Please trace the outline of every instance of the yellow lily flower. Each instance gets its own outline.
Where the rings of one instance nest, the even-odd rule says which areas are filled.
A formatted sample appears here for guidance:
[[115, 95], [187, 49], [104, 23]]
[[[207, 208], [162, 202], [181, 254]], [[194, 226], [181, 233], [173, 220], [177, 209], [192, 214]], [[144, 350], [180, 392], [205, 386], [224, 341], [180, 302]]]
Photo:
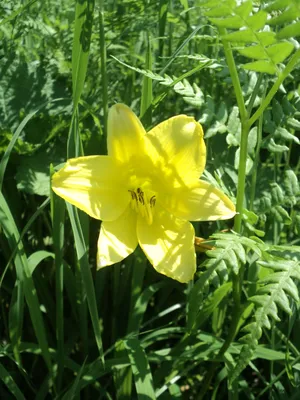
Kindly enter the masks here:
[[132, 253], [139, 244], [150, 262], [158, 272], [181, 282], [191, 281], [196, 270], [196, 258], [194, 246], [195, 235], [193, 225], [188, 221], [205, 221], [229, 219], [235, 215], [235, 206], [227, 196], [209, 183], [199, 180], [205, 166], [206, 158], [206, 149], [201, 125], [192, 118], [185, 115], [176, 116], [161, 123], [147, 133], [136, 115], [124, 104], [116, 104], [109, 111], [108, 119], [107, 156], [91, 156], [69, 159], [61, 170], [53, 175], [52, 186], [55, 193], [87, 213], [94, 218], [102, 220], [98, 244], [97, 267], [101, 268], [119, 262]]

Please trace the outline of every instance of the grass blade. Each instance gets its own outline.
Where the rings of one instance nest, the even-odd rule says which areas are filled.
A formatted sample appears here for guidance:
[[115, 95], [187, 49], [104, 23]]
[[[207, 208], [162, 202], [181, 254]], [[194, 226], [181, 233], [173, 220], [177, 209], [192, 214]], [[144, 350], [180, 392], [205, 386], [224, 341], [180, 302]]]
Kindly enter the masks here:
[[[151, 106], [153, 98], [152, 91], [152, 79], [144, 75], [143, 78], [142, 94], [141, 98], [140, 117], [143, 118], [143, 122], [147, 128], [148, 127], [151, 126], [152, 118], [152, 110]], [[146, 40], [147, 44], [145, 69], [151, 71], [152, 71], [152, 57], [150, 37], [149, 33], [147, 33]]]
[[24, 396], [15, 382], [12, 377], [3, 365], [0, 362], [0, 378], [7, 387], [16, 400], [25, 400], [25, 398]]
[[153, 379], [147, 357], [145, 352], [138, 339], [134, 338], [124, 340], [124, 344], [128, 352], [129, 357], [134, 378], [136, 389], [139, 400], [143, 400], [156, 399], [153, 383]]
[[88, 305], [93, 327], [96, 341], [100, 356], [104, 365], [103, 350], [99, 320], [97, 308], [97, 304], [96, 300], [94, 287], [90, 268], [88, 260], [88, 253], [79, 218], [77, 209], [73, 207], [68, 203], [66, 203], [69, 215], [74, 236], [77, 255], [79, 261], [82, 278], [86, 293]]
[[77, 107], [84, 85], [87, 69], [89, 52], [93, 21], [94, 4], [94, 0], [76, 0], [75, 21], [75, 28], [72, 53], [72, 72], [73, 94], [73, 99], [74, 109]]
[[[53, 230], [53, 242], [55, 257], [55, 266], [56, 298], [56, 329], [57, 351], [57, 391], [60, 392], [62, 382], [64, 366], [64, 307], [63, 291], [64, 283], [64, 266], [63, 262], [64, 246], [64, 234], [65, 212], [65, 202], [52, 191], [51, 192], [51, 214]], [[54, 171], [51, 167], [51, 176]]]
[[[17, 278], [20, 281], [24, 288], [25, 297], [29, 310], [34, 330], [42, 352], [42, 355], [51, 374], [52, 374], [52, 366], [46, 334], [46, 332], [40, 308], [40, 305], [30, 271], [27, 258], [25, 254], [23, 245], [20, 239], [18, 230], [8, 205], [2, 193], [0, 191], [0, 220], [6, 237], [12, 250], [17, 246], [18, 250], [15, 256], [15, 262]], [[16, 330], [21, 331], [20, 326]]]

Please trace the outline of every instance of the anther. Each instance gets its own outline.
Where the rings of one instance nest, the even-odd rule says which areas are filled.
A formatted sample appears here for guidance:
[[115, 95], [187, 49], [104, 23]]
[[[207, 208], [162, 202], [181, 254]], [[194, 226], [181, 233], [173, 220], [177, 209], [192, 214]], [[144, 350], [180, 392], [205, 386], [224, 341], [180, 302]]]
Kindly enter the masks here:
[[156, 201], [156, 197], [154, 194], [150, 199], [150, 206], [153, 207], [155, 206]]

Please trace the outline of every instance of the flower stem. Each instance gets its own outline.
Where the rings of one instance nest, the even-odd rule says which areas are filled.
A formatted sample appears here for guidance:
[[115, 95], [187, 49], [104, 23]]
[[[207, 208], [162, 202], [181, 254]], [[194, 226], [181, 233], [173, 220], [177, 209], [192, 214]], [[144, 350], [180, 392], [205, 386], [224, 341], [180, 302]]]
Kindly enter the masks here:
[[263, 118], [263, 114], [261, 114], [258, 125], [257, 134], [257, 143], [256, 147], [255, 156], [252, 173], [251, 187], [250, 198], [249, 210], [253, 212], [253, 208], [255, 197], [256, 192], [257, 172], [258, 166], [260, 153], [260, 149], [262, 140], [262, 132]]
[[[237, 213], [235, 220], [234, 228], [237, 233], [241, 233], [242, 212], [244, 200], [246, 173], [247, 149], [249, 131], [250, 127], [248, 123], [248, 114], [246, 109], [238, 75], [231, 48], [229, 43], [223, 40], [223, 45], [226, 59], [229, 70], [240, 114], [242, 129], [241, 133], [240, 154], [238, 178], [237, 199], [237, 203], [236, 207]], [[234, 307], [234, 312], [227, 337], [219, 351], [216, 360], [222, 358], [237, 334], [238, 326], [241, 314], [241, 297], [244, 268], [240, 268], [238, 275], [232, 274]], [[218, 362], [214, 361], [211, 365], [205, 378], [205, 382], [198, 397], [198, 400], [202, 400], [209, 388], [210, 383], [214, 376], [216, 370], [218, 366]], [[220, 35], [223, 36], [227, 31], [223, 28], [219, 28]]]
[[[239, 110], [242, 123], [247, 121], [247, 111], [245, 105], [241, 87], [238, 74], [235, 63], [230, 44], [226, 41], [222, 40], [226, 59], [230, 74]], [[219, 28], [219, 32], [221, 36], [221, 37], [227, 33], [225, 28]]]
[[237, 214], [235, 217], [234, 225], [234, 229], [237, 233], [241, 233], [242, 225], [242, 211], [243, 207], [245, 190], [246, 174], [247, 150], [248, 140], [249, 128], [248, 124], [242, 122], [241, 140], [240, 147], [240, 157], [238, 173], [238, 180], [237, 195], [236, 208]]
[[[242, 90], [240, 84], [239, 78], [235, 63], [230, 44], [227, 41], [223, 40], [223, 44], [226, 60], [228, 65], [237, 102], [239, 110], [242, 128], [241, 136], [240, 151], [240, 156], [238, 174], [237, 201], [236, 208], [237, 214], [235, 218], [234, 229], [237, 233], [241, 232], [242, 211], [243, 207], [245, 186], [246, 172], [247, 150], [247, 146], [249, 130], [250, 127], [248, 123], [248, 114], [245, 105]], [[226, 33], [226, 28], [219, 28], [219, 31], [222, 38]]]

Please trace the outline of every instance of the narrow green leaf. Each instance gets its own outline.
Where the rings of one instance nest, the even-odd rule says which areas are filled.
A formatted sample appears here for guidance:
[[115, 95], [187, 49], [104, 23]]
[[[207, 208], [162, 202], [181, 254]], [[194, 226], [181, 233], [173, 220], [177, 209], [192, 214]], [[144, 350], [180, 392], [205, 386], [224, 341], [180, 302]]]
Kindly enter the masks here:
[[88, 60], [92, 30], [94, 6], [94, 0], [76, 0], [75, 23], [75, 27], [72, 54], [72, 72], [73, 94], [73, 100], [74, 108], [78, 105], [84, 85], [87, 70]]
[[101, 334], [99, 316], [98, 318], [97, 304], [95, 296], [95, 292], [90, 268], [88, 260], [88, 253], [84, 236], [77, 209], [70, 204], [66, 203], [71, 223], [73, 233], [75, 241], [75, 245], [78, 259], [80, 264], [80, 270], [82, 278], [83, 283], [85, 287], [89, 310], [92, 322], [95, 337], [99, 353], [104, 365], [102, 341]]
[[223, 259], [223, 254], [220, 254], [216, 259], [208, 260], [209, 264], [207, 270], [201, 274], [199, 278], [194, 285], [189, 295], [188, 302], [187, 327], [187, 329], [190, 333], [195, 323], [200, 306], [201, 307], [203, 296], [203, 290], [208, 280], [212, 276], [216, 269], [222, 267], [226, 268], [226, 265]]
[[30, 272], [32, 275], [35, 269], [39, 264], [40, 262], [49, 257], [54, 258], [54, 253], [49, 252], [47, 251], [42, 250], [32, 253], [28, 258], [28, 263], [30, 271]]
[[64, 395], [62, 399], [63, 400], [68, 400], [76, 398], [79, 394], [80, 390], [81, 389], [79, 384], [82, 379], [82, 376], [84, 371], [86, 360], [85, 360], [77, 374], [77, 375], [71, 387]]
[[17, 251], [15, 257], [15, 262], [17, 277], [23, 286], [24, 288], [24, 292], [29, 311], [35, 333], [41, 348], [42, 354], [51, 375], [52, 373], [52, 366], [46, 334], [46, 330], [44, 325], [39, 302], [33, 280], [30, 271], [27, 258], [24, 249], [17, 227], [7, 203], [1, 191], [0, 193], [0, 220], [2, 228], [12, 250], [17, 246]]
[[0, 363], [0, 378], [9, 390], [16, 400], [25, 400], [25, 398], [21, 391], [12, 377], [5, 367]]
[[137, 394], [139, 400], [147, 400], [151, 399], [155, 400], [156, 398], [153, 384], [153, 380], [150, 368], [146, 354], [138, 339], [132, 338], [123, 341], [128, 353], [134, 378]]
[[197, 329], [200, 328], [213, 312], [216, 307], [217, 307], [227, 294], [231, 291], [232, 287], [232, 282], [229, 282], [224, 284], [215, 290], [213, 294], [206, 299], [196, 318], [195, 323], [193, 329]]
[[139, 331], [140, 326], [145, 312], [147, 307], [150, 300], [157, 291], [162, 288], [167, 284], [164, 281], [148, 286], [142, 293], [137, 300], [135, 305], [133, 309], [129, 320], [128, 331], [129, 332], [134, 332]]
[[22, 131], [31, 118], [41, 109], [39, 108], [25, 117], [16, 130], [0, 162], [0, 191], [2, 186], [5, 172], [8, 161], [13, 148], [16, 142]]
[[[163, 56], [163, 52], [165, 40], [164, 38], [166, 25], [167, 21], [167, 15], [169, 4], [169, 0], [160, 0], [159, 5], [159, 11], [158, 16], [159, 14], [158, 31], [160, 40], [159, 41], [159, 56], [161, 57]], [[184, 7], [188, 6], [186, 5], [188, 4], [183, 4]], [[187, 3], [187, 1], [184, 2]]]
[[[152, 79], [144, 75], [143, 79], [142, 90], [141, 102], [140, 113], [140, 118], [144, 117], [143, 118], [143, 122], [146, 127], [151, 126], [152, 118], [152, 110], [151, 106], [153, 98], [152, 91]], [[146, 70], [152, 70], [152, 52], [150, 38], [149, 33], [147, 34], [146, 63]]]
[[[99, 23], [100, 27], [99, 31], [100, 35], [100, 46], [101, 68], [101, 76], [102, 96], [103, 114], [103, 118], [104, 134], [107, 135], [107, 130], [108, 108], [108, 87], [107, 64], [107, 47], [105, 33], [104, 9], [104, 2], [100, 1]], [[101, 131], [101, 124], [100, 126], [100, 133]]]
[[[65, 356], [64, 341], [64, 273], [65, 269], [63, 261], [64, 247], [64, 236], [65, 214], [65, 202], [51, 190], [50, 194], [51, 200], [51, 214], [53, 234], [53, 242], [55, 258], [54, 264], [55, 268], [56, 302], [56, 329], [57, 351], [57, 376], [56, 385], [58, 393], [61, 389], [63, 376]], [[54, 171], [52, 165], [50, 166], [50, 174], [52, 178]]]
[[21, 361], [19, 353], [19, 347], [20, 345], [22, 332], [24, 315], [24, 289], [22, 281], [16, 280], [12, 293], [9, 310], [9, 335], [13, 349], [14, 355], [17, 362], [21, 365]]

